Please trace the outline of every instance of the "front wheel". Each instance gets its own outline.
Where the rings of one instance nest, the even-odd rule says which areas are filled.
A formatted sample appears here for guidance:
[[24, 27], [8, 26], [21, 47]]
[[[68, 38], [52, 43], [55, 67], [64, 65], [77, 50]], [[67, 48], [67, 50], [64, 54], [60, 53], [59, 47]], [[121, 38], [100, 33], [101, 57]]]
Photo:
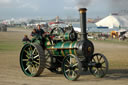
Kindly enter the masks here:
[[69, 56], [65, 57], [64, 62], [63, 60], [62, 68], [64, 75], [66, 78], [66, 79], [74, 81], [78, 79], [80, 77], [81, 67], [81, 63], [78, 58], [74, 55], [67, 55]]
[[45, 67], [45, 60], [44, 51], [42, 47], [40, 45], [34, 44], [28, 43], [30, 44], [25, 44], [22, 49], [20, 55], [20, 64], [21, 68], [25, 75], [35, 77], [35, 76], [39, 76], [43, 71]]
[[99, 53], [97, 53], [93, 55], [91, 59], [91, 63], [90, 61], [91, 66], [89, 66], [89, 67], [91, 74], [95, 76], [96, 77], [101, 78], [105, 76], [108, 71], [108, 61], [104, 55]]

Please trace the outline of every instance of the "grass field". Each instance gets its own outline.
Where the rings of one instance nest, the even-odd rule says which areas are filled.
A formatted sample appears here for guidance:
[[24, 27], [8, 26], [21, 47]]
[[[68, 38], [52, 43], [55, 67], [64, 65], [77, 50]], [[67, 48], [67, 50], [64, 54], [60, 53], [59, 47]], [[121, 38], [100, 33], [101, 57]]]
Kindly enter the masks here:
[[112, 43], [119, 45], [128, 45], [128, 41], [124, 41], [116, 39], [112, 39], [100, 40], [96, 40], [90, 39], [94, 42], [100, 42], [113, 44]]
[[[119, 41], [115, 40], [108, 40], [104, 41], [96, 40], [92, 40], [94, 44], [95, 48], [95, 52], [102, 53], [106, 56], [109, 62], [109, 70], [108, 74], [105, 78], [101, 79], [95, 79], [97, 78], [90, 76], [92, 75], [83, 75], [78, 82], [70, 82], [66, 80], [63, 76], [64, 75], [57, 75], [46, 70], [42, 75], [43, 75], [43, 77], [35, 78], [26, 77], [21, 70], [19, 64], [19, 57], [20, 51], [23, 45], [22, 46], [22, 41], [21, 43], [24, 34], [30, 35], [31, 30], [28, 29], [24, 30], [26, 29], [17, 28], [19, 29], [14, 28], [10, 28], [9, 30], [8, 28], [8, 32], [0, 32], [0, 85], [50, 85], [48, 84], [55, 85], [60, 85], [62, 82], [62, 85], [68, 84], [73, 85], [84, 85], [88, 84], [93, 85], [103, 85], [101, 84], [108, 85], [127, 85], [128, 81], [128, 42]], [[116, 82], [114, 82], [114, 80], [119, 80]]]

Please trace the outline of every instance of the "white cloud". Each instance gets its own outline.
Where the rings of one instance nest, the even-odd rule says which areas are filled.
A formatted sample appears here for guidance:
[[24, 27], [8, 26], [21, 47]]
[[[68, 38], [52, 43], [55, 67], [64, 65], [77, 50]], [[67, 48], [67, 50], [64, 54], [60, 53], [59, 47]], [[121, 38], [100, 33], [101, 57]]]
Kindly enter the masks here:
[[64, 3], [65, 1], [65, 5], [75, 5], [77, 0], [65, 0]]
[[79, 8], [75, 7], [66, 7], [65, 5], [64, 10], [77, 10]]
[[7, 4], [11, 2], [11, 0], [0, 0], [0, 4]]
[[76, 10], [77, 9], [76, 4], [76, 0], [65, 0], [65, 5], [64, 10]]
[[8, 7], [10, 4], [12, 0], [0, 0], [0, 7]]
[[65, 0], [66, 3], [75, 3], [77, 1], [75, 0]]
[[39, 6], [35, 4], [29, 3], [25, 3], [21, 5], [20, 4], [19, 8], [29, 8], [35, 10], [33, 11], [37, 11], [39, 8]]
[[31, 0], [0, 0], [0, 8], [27, 8], [35, 10], [35, 11], [39, 9], [39, 6]]

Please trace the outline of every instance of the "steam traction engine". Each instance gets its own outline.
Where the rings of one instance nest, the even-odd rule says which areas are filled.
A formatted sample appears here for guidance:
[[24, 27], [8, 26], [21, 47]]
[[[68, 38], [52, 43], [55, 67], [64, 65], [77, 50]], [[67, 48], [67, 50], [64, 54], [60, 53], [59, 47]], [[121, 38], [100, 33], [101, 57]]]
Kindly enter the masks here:
[[80, 19], [81, 33], [81, 37], [78, 41], [77, 34], [72, 27], [70, 32], [63, 32], [65, 31], [61, 28], [57, 27], [52, 30], [50, 34], [47, 34], [46, 38], [45, 36], [45, 42], [42, 43], [44, 44], [42, 47], [41, 42], [40, 36], [39, 36], [32, 40], [31, 43], [26, 43], [23, 47], [20, 54], [20, 64], [21, 68], [25, 75], [35, 77], [35, 76], [39, 76], [43, 71], [46, 68], [52, 72], [57, 73], [63, 73], [67, 80], [76, 80], [79, 78], [81, 71], [87, 71], [89, 70], [91, 74], [97, 77], [104, 77], [108, 70], [108, 62], [106, 58], [103, 54], [97, 53], [94, 54], [94, 47], [92, 43], [92, 42], [87, 39], [86, 24], [86, 8], [81, 8], [80, 10], [79, 8], [80, 14]]

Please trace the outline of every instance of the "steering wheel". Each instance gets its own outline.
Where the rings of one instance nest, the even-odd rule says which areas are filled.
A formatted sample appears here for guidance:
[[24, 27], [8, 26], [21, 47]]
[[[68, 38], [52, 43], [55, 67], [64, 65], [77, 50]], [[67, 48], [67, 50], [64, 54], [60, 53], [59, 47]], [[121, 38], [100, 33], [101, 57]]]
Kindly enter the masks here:
[[56, 27], [52, 29], [50, 33], [51, 35], [55, 35], [53, 34], [57, 35], [64, 34], [64, 29], [61, 27]]

